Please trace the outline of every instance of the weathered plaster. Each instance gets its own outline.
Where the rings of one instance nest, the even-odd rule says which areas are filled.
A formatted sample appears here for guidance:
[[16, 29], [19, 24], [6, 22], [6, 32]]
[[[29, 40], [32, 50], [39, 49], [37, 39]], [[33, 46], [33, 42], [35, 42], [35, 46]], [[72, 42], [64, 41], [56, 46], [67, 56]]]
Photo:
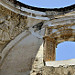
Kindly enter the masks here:
[[[75, 41], [75, 11], [74, 6], [69, 7], [60, 9], [50, 9], [48, 12], [47, 9], [43, 9], [37, 8], [36, 9], [33, 7], [27, 8], [27, 6], [25, 7], [20, 3], [16, 4], [15, 5], [14, 0], [0, 0], [0, 34], [0, 70], [0, 75], [34, 75], [41, 75], [41, 68], [43, 68], [44, 70], [44, 71], [42, 70], [42, 74], [45, 75], [49, 74], [49, 71], [50, 69], [52, 73], [53, 72], [50, 67], [46, 67], [47, 69], [44, 69], [45, 62], [43, 58], [44, 47], [44, 43], [43, 39], [51, 37], [56, 39], [56, 44], [60, 43], [61, 42], [66, 40], [64, 36], [67, 36], [65, 35], [61, 36], [61, 32], [64, 31], [66, 32], [66, 30], [72, 33], [73, 34], [69, 34], [67, 38], [68, 41]], [[74, 63], [75, 59], [74, 60], [58, 61], [46, 62], [46, 66], [52, 66], [57, 67], [61, 69], [63, 67], [59, 67], [61, 64], [61, 66], [65, 65], [66, 66], [71, 65], [75, 65]], [[68, 69], [66, 74], [75, 74], [70, 68], [69, 72]], [[44, 29], [48, 27], [49, 28], [48, 32], [46, 29]], [[62, 75], [65, 73], [60, 72]], [[55, 71], [58, 75], [60, 74], [56, 72], [57, 70]], [[64, 29], [66, 27], [69, 29]], [[70, 29], [71, 29], [71, 31], [67, 30]], [[63, 71], [65, 72], [65, 69], [63, 68], [64, 69]], [[47, 31], [46, 34], [45, 33], [45, 31]], [[71, 68], [73, 67], [68, 66]], [[53, 61], [55, 59], [54, 57]], [[43, 35], [45, 34], [45, 36]], [[46, 74], [45, 72], [46, 70]], [[68, 64], [65, 64], [66, 63]], [[50, 74], [51, 75], [51, 72]]]

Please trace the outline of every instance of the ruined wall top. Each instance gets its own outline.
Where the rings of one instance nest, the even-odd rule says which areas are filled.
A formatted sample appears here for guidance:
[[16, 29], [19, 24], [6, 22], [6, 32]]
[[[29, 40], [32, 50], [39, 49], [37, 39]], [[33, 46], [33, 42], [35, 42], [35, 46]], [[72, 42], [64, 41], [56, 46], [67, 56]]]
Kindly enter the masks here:
[[[55, 9], [43, 8], [33, 7], [22, 3], [16, 0], [0, 0], [0, 4], [6, 7], [10, 10], [12, 10], [12, 11], [22, 15], [25, 16], [37, 19], [47, 20], [51, 20], [49, 19], [52, 18], [53, 15], [59, 15], [57, 16], [62, 15], [63, 15], [67, 13], [75, 11], [75, 4], [73, 5], [62, 8], [53, 8]], [[50, 18], [49, 16], [50, 14]]]
[[57, 11], [61, 12], [59, 11], [67, 12], [73, 10], [75, 10], [75, 4], [73, 4], [73, 5], [62, 8], [52, 8], [54, 9], [48, 8], [40, 8], [27, 5], [20, 2], [16, 0], [7, 0], [9, 1], [15, 4], [15, 5], [19, 5], [19, 6], [27, 8], [33, 10], [44, 12], [49, 11]]

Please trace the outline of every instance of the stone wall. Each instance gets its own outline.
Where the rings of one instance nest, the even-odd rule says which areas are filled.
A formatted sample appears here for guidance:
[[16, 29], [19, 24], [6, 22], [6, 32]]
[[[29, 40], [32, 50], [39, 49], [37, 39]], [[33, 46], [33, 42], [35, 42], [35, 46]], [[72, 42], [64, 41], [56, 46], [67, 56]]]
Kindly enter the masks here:
[[64, 66], [54, 67], [47, 67], [49, 66], [42, 67], [42, 68], [39, 73], [36, 74], [39, 75], [75, 75], [75, 64], [74, 66], [72, 65], [68, 66]]
[[[32, 27], [35, 25], [42, 21], [42, 20], [39, 19], [38, 21], [38, 19], [30, 18], [26, 16], [25, 16], [15, 13], [1, 5], [0, 6], [0, 70], [1, 68], [0, 73], [0, 75], [26, 75], [30, 74], [30, 70], [32, 69], [32, 65], [34, 61], [35, 58], [40, 46], [42, 43], [42, 39], [40, 39], [33, 35], [32, 34], [29, 30], [29, 27], [33, 28]], [[41, 29], [40, 31], [38, 31], [39, 36], [42, 32]]]
[[[40, 22], [47, 20], [46, 23], [47, 23], [48, 20], [49, 22], [49, 24], [50, 26], [51, 24], [56, 26], [59, 25], [65, 25], [67, 23], [69, 24], [74, 23], [75, 26], [75, 17], [72, 17], [73, 20], [67, 21], [61, 18], [62, 19], [57, 19], [49, 21], [50, 19], [51, 18], [48, 18], [46, 13], [44, 12], [37, 11], [29, 9], [27, 9], [23, 7], [16, 5], [12, 3], [7, 0], [0, 0], [0, 5], [1, 3], [0, 8], [0, 60], [1, 58], [0, 63], [0, 75], [31, 75], [29, 74], [36, 75], [73, 75], [75, 74], [74, 71], [75, 66], [71, 66], [63, 67], [65, 66], [61, 67], [63, 66], [58, 67], [42, 67], [43, 66], [44, 66], [43, 61], [43, 39], [37, 37], [37, 32], [40, 37], [42, 33], [43, 34], [44, 34], [44, 30], [40, 29], [42, 28], [40, 24]], [[34, 35], [31, 31], [30, 33], [30, 28], [35, 29], [36, 33]], [[73, 16], [74, 13], [72, 11], [72, 15], [70, 12], [69, 16]], [[62, 15], [65, 16], [64, 18], [68, 15]], [[56, 17], [54, 18], [60, 18], [58, 17], [54, 16]], [[67, 19], [67, 20], [71, 17], [65, 19]], [[48, 24], [44, 24], [47, 26]], [[45, 27], [45, 26], [42, 27], [46, 28]], [[41, 67], [43, 68], [41, 70]], [[60, 17], [62, 17], [61, 15]], [[53, 16], [53, 13], [52, 14]]]

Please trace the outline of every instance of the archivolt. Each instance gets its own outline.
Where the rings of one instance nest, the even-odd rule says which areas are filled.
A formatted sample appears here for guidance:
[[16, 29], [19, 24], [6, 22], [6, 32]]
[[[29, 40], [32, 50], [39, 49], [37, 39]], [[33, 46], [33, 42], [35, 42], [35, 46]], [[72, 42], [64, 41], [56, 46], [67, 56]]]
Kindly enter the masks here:
[[57, 44], [64, 41], [75, 41], [75, 29], [68, 29], [64, 30], [60, 30], [59, 32], [59, 30], [49, 35], [49, 37], [53, 38], [57, 40]]

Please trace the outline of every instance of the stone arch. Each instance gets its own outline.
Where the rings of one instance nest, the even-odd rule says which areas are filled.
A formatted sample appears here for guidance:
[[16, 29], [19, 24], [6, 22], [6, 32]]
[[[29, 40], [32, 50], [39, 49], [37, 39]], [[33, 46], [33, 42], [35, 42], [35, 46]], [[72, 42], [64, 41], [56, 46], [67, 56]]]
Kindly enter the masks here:
[[2, 66], [3, 63], [10, 50], [19, 42], [24, 38], [28, 36], [30, 33], [31, 32], [26, 32], [26, 30], [20, 34], [13, 40], [4, 48], [1, 54], [0, 66]]
[[[22, 35], [25, 37], [20, 37], [22, 38], [17, 41], [16, 41], [16, 45], [15, 42], [15, 41], [13, 41], [10, 43], [14, 42], [14, 47], [13, 47], [13, 43], [12, 46], [13, 48], [10, 48], [9, 49], [10, 52], [6, 55], [8, 56], [4, 58], [2, 64], [1, 71], [5, 70], [3, 71], [6, 71], [1, 74], [2, 75], [3, 73], [4, 75], [7, 70], [7, 74], [8, 74], [10, 68], [12, 68], [11, 74], [13, 71], [14, 71], [14, 74], [13, 75], [16, 73], [18, 72], [16, 71], [20, 71], [17, 73], [21, 73], [19, 74], [23, 73], [27, 75], [29, 74], [31, 69], [32, 69], [32, 64], [34, 69], [33, 61], [34, 63], [34, 60], [37, 62], [35, 63], [39, 62], [37, 59], [40, 59], [38, 58], [43, 59], [41, 57], [41, 53], [39, 57], [37, 57], [36, 56], [37, 53], [38, 53], [39, 47], [42, 48], [40, 46], [42, 42], [38, 41], [40, 40], [31, 34], [28, 36], [26, 36]], [[37, 43], [33, 43], [32, 41], [34, 41], [35, 38], [35, 41]], [[6, 46], [5, 52], [6, 51], [8, 51]], [[29, 43], [26, 42], [29, 40]], [[28, 44], [30, 43], [32, 42], [32, 43], [33, 44]], [[6, 68], [9, 66], [9, 68], [7, 69]], [[34, 37], [34, 39], [32, 39], [33, 37]], [[42, 62], [38, 63], [40, 64]], [[36, 46], [31, 46], [34, 45]], [[7, 65], [5, 64], [8, 63]], [[14, 68], [16, 67], [17, 69]], [[30, 37], [31, 39], [29, 39]], [[35, 58], [35, 57], [37, 58], [35, 59]], [[14, 65], [15, 63], [15, 67]], [[10, 44], [9, 45], [10, 47]], [[10, 50], [11, 49], [11, 52]], [[36, 68], [36, 65], [35, 66]], [[15, 72], [14, 70], [15, 69]]]
[[[54, 61], [56, 56], [56, 51], [55, 50], [57, 46], [57, 44], [58, 44], [65, 41], [75, 41], [75, 29], [71, 27], [74, 26], [75, 26], [74, 24], [72, 25], [68, 25], [58, 26], [54, 27], [56, 26], [48, 27], [46, 29], [44, 40], [44, 61]], [[55, 31], [54, 32], [54, 30], [55, 30]]]

